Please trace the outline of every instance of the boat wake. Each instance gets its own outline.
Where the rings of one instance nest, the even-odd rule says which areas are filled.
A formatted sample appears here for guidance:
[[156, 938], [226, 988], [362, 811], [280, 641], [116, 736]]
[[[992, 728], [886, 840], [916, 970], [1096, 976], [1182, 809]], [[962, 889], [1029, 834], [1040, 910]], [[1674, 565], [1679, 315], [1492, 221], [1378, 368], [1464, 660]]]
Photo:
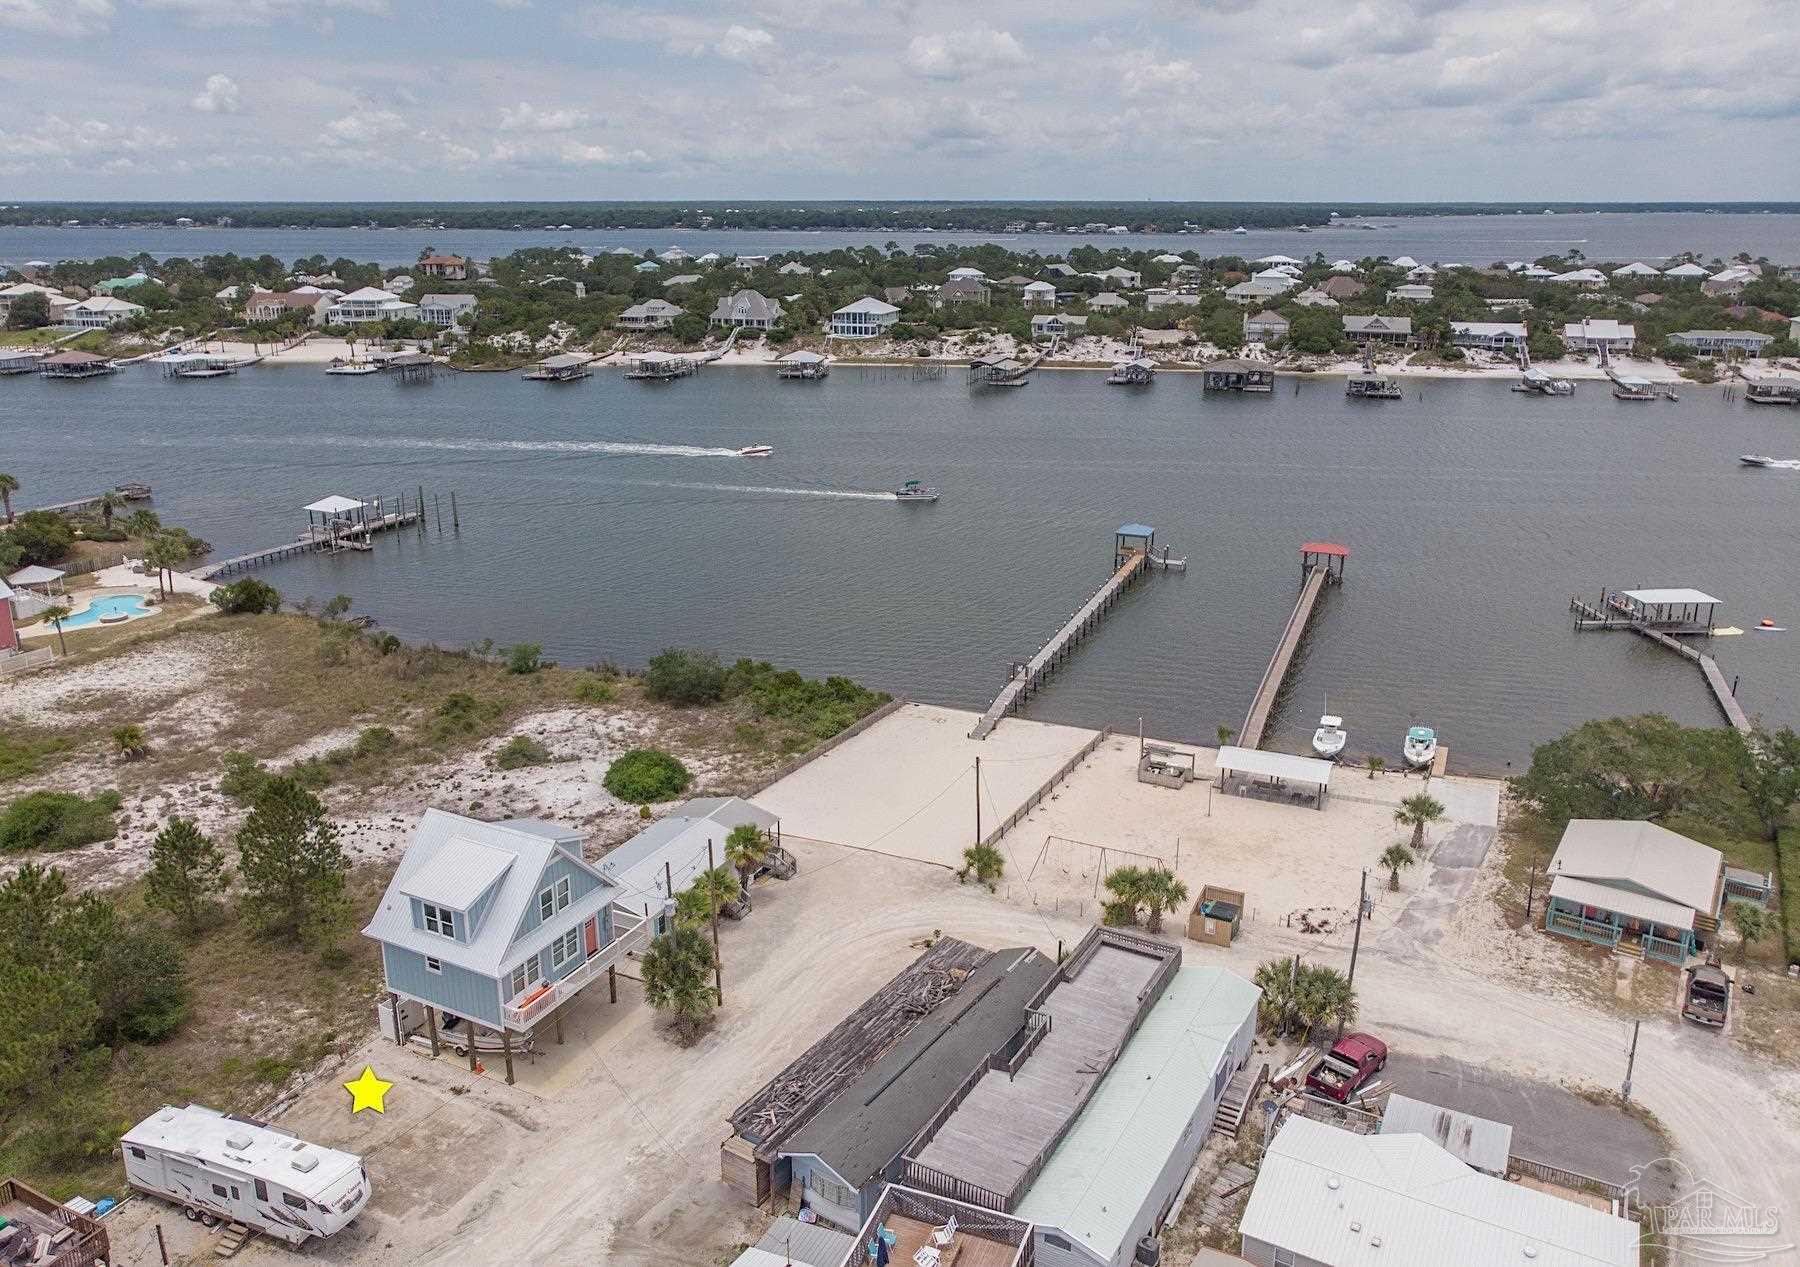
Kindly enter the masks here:
[[[740, 457], [739, 449], [732, 448], [612, 441], [511, 440], [505, 439], [451, 439], [303, 434], [291, 437], [291, 442], [308, 444], [327, 443], [335, 447], [473, 452], [602, 454], [683, 457]], [[279, 437], [256, 437], [256, 443], [266, 443]]]
[[825, 489], [779, 486], [759, 486], [703, 482], [642, 480], [628, 482], [639, 486], [709, 491], [815, 497], [836, 499], [894, 501], [894, 494], [885, 492]]

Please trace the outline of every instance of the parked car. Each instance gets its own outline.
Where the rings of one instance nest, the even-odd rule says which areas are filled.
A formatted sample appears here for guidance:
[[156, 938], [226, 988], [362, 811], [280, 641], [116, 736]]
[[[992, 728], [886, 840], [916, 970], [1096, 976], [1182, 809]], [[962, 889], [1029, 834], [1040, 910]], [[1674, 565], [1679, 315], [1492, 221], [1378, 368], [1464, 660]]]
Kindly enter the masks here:
[[1371, 1035], [1359, 1032], [1345, 1035], [1333, 1046], [1307, 1076], [1306, 1087], [1310, 1091], [1340, 1103], [1346, 1103], [1385, 1066], [1388, 1049], [1383, 1041]]
[[1682, 1014], [1685, 1019], [1710, 1027], [1723, 1028], [1727, 1019], [1731, 992], [1734, 982], [1731, 972], [1715, 962], [1709, 962], [1689, 969]]

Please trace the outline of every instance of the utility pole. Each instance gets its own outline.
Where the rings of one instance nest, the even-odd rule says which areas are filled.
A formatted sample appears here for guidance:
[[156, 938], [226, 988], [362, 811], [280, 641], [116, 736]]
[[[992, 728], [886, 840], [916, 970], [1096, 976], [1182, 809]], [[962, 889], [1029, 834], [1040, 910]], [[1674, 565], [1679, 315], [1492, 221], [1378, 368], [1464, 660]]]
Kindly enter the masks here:
[[[711, 930], [715, 963], [715, 989], [717, 1006], [723, 1006], [722, 981], [722, 965], [720, 957], [720, 951], [718, 927], [718, 905], [716, 901], [711, 901]], [[709, 874], [714, 868], [714, 842], [709, 838], [708, 845], [708, 868]]]
[[1629, 1103], [1632, 1086], [1632, 1079], [1641, 1021], [1634, 1021], [1631, 1044], [1628, 1056], [1628, 1064], [1625, 1078], [1621, 1088], [1621, 1098], [1623, 1102]]
[[974, 844], [979, 845], [982, 839], [981, 824], [980, 759], [978, 755], [974, 760], [975, 808], [975, 833]]
[[1368, 872], [1366, 868], [1361, 872], [1361, 878], [1356, 921], [1353, 937], [1353, 945], [1348, 974], [1348, 985], [1353, 987], [1360, 942], [1360, 934], [1365, 912], [1368, 905], [1367, 892], [1367, 884]]
[[1526, 916], [1527, 926], [1531, 922], [1533, 910], [1535, 893], [1535, 880], [1536, 864], [1534, 859], [1531, 864], [1528, 874], [1528, 892]]

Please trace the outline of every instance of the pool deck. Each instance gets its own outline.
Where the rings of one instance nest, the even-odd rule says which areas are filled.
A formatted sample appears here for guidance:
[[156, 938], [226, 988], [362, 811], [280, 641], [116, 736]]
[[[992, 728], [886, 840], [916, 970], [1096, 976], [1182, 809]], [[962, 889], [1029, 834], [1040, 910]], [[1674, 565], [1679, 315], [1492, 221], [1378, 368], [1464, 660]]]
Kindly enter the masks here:
[[[145, 600], [155, 593], [154, 589], [133, 587], [127, 588], [98, 587], [75, 595], [64, 595], [72, 600], [81, 599], [63, 623], [63, 632], [68, 633], [86, 629], [109, 628], [160, 615], [161, 608], [153, 607], [146, 611], [133, 613], [122, 620], [73, 623], [97, 604], [108, 600], [134, 597]], [[21, 639], [56, 636], [56, 627], [47, 622], [41, 621], [18, 630]]]

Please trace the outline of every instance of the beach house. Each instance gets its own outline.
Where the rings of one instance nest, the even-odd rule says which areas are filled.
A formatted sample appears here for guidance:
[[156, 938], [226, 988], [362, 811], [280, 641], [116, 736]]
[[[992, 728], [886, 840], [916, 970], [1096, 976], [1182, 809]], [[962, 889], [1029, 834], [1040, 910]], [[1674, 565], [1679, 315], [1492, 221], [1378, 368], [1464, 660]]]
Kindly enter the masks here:
[[58, 324], [64, 327], [87, 330], [106, 329], [142, 315], [147, 311], [142, 305], [108, 295], [96, 295], [69, 306], [63, 313]]
[[900, 308], [869, 295], [835, 310], [829, 319], [828, 330], [833, 337], [858, 339], [878, 337], [887, 333], [898, 321]]
[[68, 298], [56, 289], [29, 282], [21, 282], [0, 287], [0, 326], [6, 325], [10, 320], [13, 303], [30, 295], [44, 295], [53, 324], [60, 308], [65, 310], [77, 301]]
[[1412, 347], [1414, 338], [1411, 318], [1377, 315], [1341, 317], [1345, 338], [1355, 344], [1382, 344], [1403, 347]]
[[344, 295], [326, 310], [325, 319], [327, 324], [357, 324], [403, 320], [417, 320], [420, 314], [418, 306], [387, 291], [373, 287], [364, 287]]
[[1265, 309], [1253, 315], [1247, 314], [1243, 320], [1243, 337], [1246, 342], [1266, 342], [1285, 340], [1291, 327], [1288, 320], [1273, 310]]
[[1634, 261], [1613, 270], [1611, 276], [1615, 278], [1644, 277], [1654, 277], [1662, 275], [1660, 270], [1641, 262]]
[[654, 298], [629, 306], [621, 312], [615, 323], [619, 328], [640, 331], [668, 329], [677, 317], [683, 315], [684, 309], [664, 299]]
[[1716, 930], [1724, 899], [1725, 865], [1720, 851], [1643, 820], [1570, 820], [1547, 870], [1550, 886], [1544, 922], [1548, 932], [1593, 942], [1622, 953], [1681, 964]]
[[1141, 272], [1118, 266], [1114, 266], [1089, 274], [1098, 279], [1110, 282], [1123, 289], [1139, 289], [1143, 286]]
[[952, 277], [943, 284], [932, 297], [930, 301], [933, 307], [969, 303], [985, 305], [991, 301], [991, 289], [985, 282], [977, 278], [963, 277]]
[[1355, 298], [1364, 291], [1365, 285], [1353, 277], [1342, 275], [1337, 275], [1329, 278], [1319, 287], [1325, 294], [1339, 301]]
[[1340, 307], [1338, 300], [1332, 297], [1327, 291], [1315, 287], [1303, 291], [1293, 299], [1299, 306], [1329, 308], [1336, 308]]
[[429, 293], [421, 296], [418, 302], [419, 320], [444, 328], [455, 328], [464, 314], [472, 314], [478, 304], [475, 295], [464, 293]]
[[709, 318], [709, 325], [728, 328], [735, 327], [762, 330], [772, 329], [782, 318], [784, 311], [779, 302], [767, 298], [757, 291], [745, 289], [720, 299]]
[[302, 312], [312, 325], [323, 324], [325, 312], [332, 301], [326, 292], [315, 289], [280, 292], [254, 291], [246, 302], [244, 309], [245, 319], [250, 322], [266, 322], [279, 320], [291, 313]]
[[768, 265], [769, 257], [765, 255], [738, 255], [734, 261], [734, 265], [738, 270], [748, 273]]
[[1740, 355], [1747, 358], [1759, 358], [1770, 343], [1775, 341], [1774, 336], [1754, 331], [1736, 330], [1688, 330], [1667, 335], [1666, 343], [1688, 348], [1703, 356]]
[[1481, 322], [1451, 321], [1451, 343], [1459, 347], [1511, 352], [1527, 340], [1527, 327], [1521, 322]]
[[1431, 302], [1435, 290], [1428, 284], [1404, 284], [1393, 288], [1387, 292], [1387, 302], [1392, 303], [1400, 302], [1419, 303]]
[[1292, 279], [1277, 280], [1253, 278], [1228, 287], [1223, 293], [1227, 299], [1239, 303], [1249, 303], [1278, 298], [1293, 288]]
[[466, 280], [468, 273], [468, 261], [463, 257], [454, 255], [428, 254], [420, 259], [416, 267], [418, 271], [426, 275], [452, 280]]
[[434, 1037], [472, 1022], [499, 1034], [507, 1045], [551, 1017], [582, 990], [648, 944], [655, 921], [666, 914], [665, 905], [647, 894], [625, 894], [584, 859], [582, 835], [559, 825], [529, 818], [486, 822], [435, 808], [425, 811], [364, 934], [380, 944], [387, 992], [411, 1002]]
[[1123, 310], [1129, 306], [1129, 301], [1114, 292], [1101, 292], [1088, 298], [1087, 303], [1088, 308], [1092, 311], [1105, 313]]
[[1691, 281], [1703, 279], [1709, 276], [1708, 270], [1704, 267], [1695, 263], [1689, 262], [1669, 268], [1663, 272], [1665, 277], [1684, 281]]
[[1705, 279], [1701, 284], [1701, 289], [1704, 294], [1713, 297], [1736, 298], [1752, 282], [1757, 280], [1758, 274], [1745, 267], [1729, 267]]
[[1022, 287], [1020, 293], [1021, 304], [1027, 307], [1052, 307], [1056, 304], [1057, 294], [1054, 284], [1045, 281], [1034, 280]]
[[1594, 318], [1565, 324], [1563, 328], [1563, 339], [1569, 349], [1630, 355], [1635, 345], [1635, 327], [1628, 323], [1621, 323], [1613, 319]]
[[1088, 317], [1063, 314], [1038, 314], [1031, 318], [1031, 333], [1034, 338], [1084, 334], [1088, 323]]

